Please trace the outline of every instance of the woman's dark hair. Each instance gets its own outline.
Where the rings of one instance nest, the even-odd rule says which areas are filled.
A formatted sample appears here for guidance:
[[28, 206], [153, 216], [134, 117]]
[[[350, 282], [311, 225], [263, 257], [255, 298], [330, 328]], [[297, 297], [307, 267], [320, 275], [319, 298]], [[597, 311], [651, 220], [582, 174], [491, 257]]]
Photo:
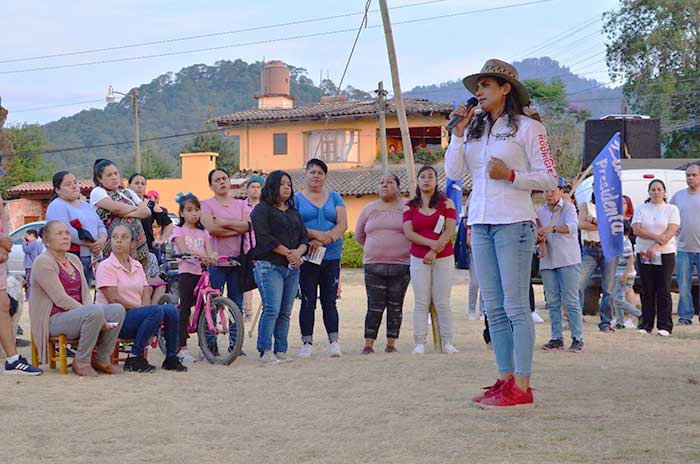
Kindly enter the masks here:
[[281, 184], [282, 177], [287, 177], [290, 182], [291, 193], [289, 198], [286, 202], [287, 206], [291, 208], [295, 208], [293, 186], [291, 177], [286, 171], [276, 170], [269, 174], [262, 189], [260, 201], [266, 204], [266, 205], [274, 207], [278, 205], [280, 201], [280, 197], [279, 193]]
[[[664, 182], [660, 179], [654, 179], [648, 184], [648, 188], [647, 190], [649, 191], [654, 183], [660, 183], [664, 190], [664, 194], [663, 201], [667, 203], [667, 196], [666, 194], [667, 190]], [[649, 196], [645, 201], [645, 203], [649, 203], [651, 202], [651, 198]]]
[[[439, 189], [439, 185], [436, 185], [436, 188], [430, 200], [429, 205], [430, 208], [436, 208], [446, 197], [443, 192]], [[422, 200], [421, 191], [419, 186], [417, 186], [415, 196], [410, 200], [408, 204], [410, 207], [419, 208], [422, 206]], [[422, 166], [417, 175], [418, 179], [422, 173], [429, 170], [433, 171], [437, 181], [438, 177], [438, 172], [431, 166]]]
[[111, 241], [113, 233], [118, 229], [121, 228], [125, 228], [129, 230], [132, 242], [137, 240], [137, 233], [135, 229], [128, 224], [126, 223], [122, 223], [114, 226], [109, 232], [109, 238]]
[[99, 179], [102, 175], [104, 170], [109, 166], [114, 165], [116, 168], [116, 164], [112, 161], [107, 159], [97, 159], [94, 164], [93, 169], [93, 180], [96, 186], [101, 186]]
[[134, 179], [139, 176], [144, 178], [144, 180], [147, 180], [146, 176], [144, 174], [140, 173], [133, 173], [128, 179], [128, 184], [131, 184]]
[[[178, 226], [181, 227], [185, 224], [184, 214], [184, 209], [187, 204], [191, 204], [196, 208], [201, 210], [201, 204], [199, 200], [195, 195], [189, 193], [176, 200], [179, 205], [179, 218], [180, 218]], [[204, 226], [202, 225], [201, 220], [198, 220], [195, 227], [201, 230], [205, 230]]]
[[306, 164], [306, 168], [304, 168], [308, 171], [311, 166], [315, 165], [319, 167], [323, 170], [324, 174], [327, 174], [328, 170], [326, 163], [321, 160], [316, 158], [311, 158]]
[[71, 173], [65, 170], [63, 171], [58, 171], [53, 175], [52, 180], [53, 190], [49, 200], [50, 202], [58, 197], [56, 190], [59, 189], [65, 177]]
[[[511, 88], [511, 91], [507, 94], [504, 112], [507, 116], [507, 125], [511, 130], [510, 135], [515, 135], [518, 129], [518, 115], [524, 115], [523, 109], [517, 99], [514, 88]], [[485, 112], [474, 116], [467, 128], [467, 139], [479, 139], [483, 134], [485, 128], [486, 120], [489, 116], [489, 112]], [[488, 77], [494, 80], [500, 87], [509, 82], [497, 76]], [[539, 117], [534, 118], [539, 120]]]
[[30, 229], [26, 231], [27, 235], [32, 235], [36, 238], [40, 237], [39, 236], [38, 231], [34, 229]]
[[211, 187], [212, 184], [212, 180], [214, 175], [217, 171], [221, 171], [222, 172], [228, 176], [228, 173], [222, 168], [213, 168], [208, 174], [208, 183]]
[[623, 235], [628, 236], [632, 233], [632, 230], [631, 221], [626, 219], [624, 220], [623, 221]]
[[44, 240], [45, 241], [51, 229], [53, 229], [55, 224], [64, 224], [64, 222], [59, 220], [52, 220], [50, 221], [49, 221], [41, 228], [39, 233], [43, 241]]

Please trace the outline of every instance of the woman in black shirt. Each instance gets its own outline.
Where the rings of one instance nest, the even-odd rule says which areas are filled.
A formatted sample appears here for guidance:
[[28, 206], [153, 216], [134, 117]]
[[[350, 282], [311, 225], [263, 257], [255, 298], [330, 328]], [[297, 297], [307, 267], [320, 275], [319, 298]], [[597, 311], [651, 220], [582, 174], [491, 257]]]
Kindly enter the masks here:
[[[294, 204], [291, 178], [285, 171], [274, 171], [268, 177], [263, 188], [260, 201], [251, 214], [252, 223], [256, 238], [256, 243], [253, 253], [255, 261], [254, 275], [262, 298], [263, 308], [259, 323], [257, 348], [260, 353], [260, 362], [275, 363], [288, 361], [287, 352], [288, 348], [287, 341], [291, 313], [299, 282], [299, 268], [302, 262], [302, 257], [308, 250], [308, 234], [301, 217]], [[273, 351], [272, 340], [273, 334], [275, 340]]]

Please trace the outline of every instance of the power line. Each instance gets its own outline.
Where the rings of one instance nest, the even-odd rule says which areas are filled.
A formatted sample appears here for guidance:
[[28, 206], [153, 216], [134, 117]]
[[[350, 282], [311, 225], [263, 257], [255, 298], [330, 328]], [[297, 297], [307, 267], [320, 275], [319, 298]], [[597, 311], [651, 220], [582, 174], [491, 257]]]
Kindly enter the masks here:
[[[326, 36], [349, 32], [355, 32], [355, 28], [347, 28], [338, 30], [284, 37], [275, 39], [268, 39], [221, 46], [161, 53], [156, 54], [110, 59], [87, 62], [39, 67], [5, 71], [0, 71], [0, 75], [18, 74], [22, 73], [80, 67], [95, 65], [132, 61], [212, 51], [247, 46], [266, 44], [300, 39]], [[552, 0], [534, 0], [526, 2], [454, 13], [395, 22], [394, 25], [401, 25], [475, 14], [502, 10], [551, 2]], [[372, 29], [381, 28], [381, 25], [366, 26], [367, 29]]]
[[[362, 12], [348, 13], [322, 17], [298, 20], [275, 24], [225, 31], [159, 40], [92, 49], [50, 54], [28, 57], [0, 60], [0, 64], [20, 62], [71, 56], [142, 47], [155, 45], [159, 45], [192, 40], [215, 37], [275, 28], [305, 24], [349, 17], [365, 15], [364, 11]], [[438, 3], [442, 3], [453, 0], [430, 0], [393, 7], [392, 10], [402, 9]], [[375, 13], [380, 10], [369, 10], [369, 13]]]
[[16, 113], [36, 111], [64, 107], [81, 105], [83, 104], [100, 103], [105, 101], [103, 97], [102, 99], [92, 100], [88, 100], [76, 102], [59, 104], [38, 107], [26, 108], [19, 109], [10, 111], [12, 114]]
[[595, 14], [594, 19], [585, 21], [582, 26], [578, 27], [572, 31], [569, 31], [562, 34], [559, 34], [547, 40], [539, 46], [525, 53], [520, 59], [521, 60], [531, 56], [544, 50], [553, 44], [559, 43], [563, 40], [576, 34], [588, 28], [597, 23], [601, 20], [599, 16]]

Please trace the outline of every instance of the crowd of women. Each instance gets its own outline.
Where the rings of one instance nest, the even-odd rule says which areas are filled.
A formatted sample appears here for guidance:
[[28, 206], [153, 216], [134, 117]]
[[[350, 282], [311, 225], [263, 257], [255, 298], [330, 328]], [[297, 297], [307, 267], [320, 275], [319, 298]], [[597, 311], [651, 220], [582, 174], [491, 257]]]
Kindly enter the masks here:
[[[94, 163], [94, 186], [88, 202], [82, 199], [77, 181], [70, 172], [57, 172], [53, 179], [55, 197], [49, 206], [42, 236], [46, 249], [33, 266], [29, 304], [32, 332], [42, 363], [48, 359], [48, 337], [61, 334], [79, 341], [72, 370], [80, 376], [121, 373], [108, 361], [119, 338], [134, 340], [130, 355], [123, 366], [125, 371], [150, 372], [156, 368], [147, 362], [144, 350], [152, 337], [162, 330], [167, 351], [161, 368], [183, 372], [196, 358], [187, 348], [187, 326], [203, 264], [208, 266], [212, 287], [222, 290], [251, 320], [251, 293], [243, 293], [241, 267], [219, 257], [247, 257], [254, 260], [254, 277], [262, 302], [256, 346], [260, 362], [271, 364], [289, 361], [288, 340], [293, 302], [300, 293], [299, 323], [301, 340], [300, 358], [313, 355], [316, 306], [319, 299], [331, 358], [341, 356], [337, 305], [343, 236], [349, 222], [341, 195], [326, 188], [327, 165], [317, 158], [306, 163], [305, 186], [295, 192], [291, 176], [282, 170], [249, 179], [247, 201], [232, 198], [228, 172], [212, 169], [207, 179], [214, 196], [203, 201], [191, 194], [179, 195], [179, 224], [174, 227], [154, 192], [146, 192], [146, 177], [135, 173], [124, 188], [117, 165], [106, 159]], [[488, 325], [486, 334], [495, 352], [499, 378], [472, 401], [483, 407], [530, 406], [534, 401], [530, 384], [535, 333], [530, 311], [530, 272], [536, 242], [543, 243], [542, 272], [556, 347], [561, 336], [561, 304], [566, 306], [574, 339], [571, 351], [583, 350], [579, 303], [575, 290], [563, 292], [564, 282], [575, 282], [582, 256], [574, 235], [579, 227], [574, 211], [557, 212], [561, 199], [554, 162], [548, 150], [546, 132], [536, 113], [529, 112], [529, 96], [510, 63], [490, 59], [479, 73], [464, 78], [464, 86], [478, 97], [480, 111], [460, 106], [452, 114], [461, 118], [453, 129], [444, 168], [449, 178], [460, 178], [468, 169], [473, 180], [467, 223], [472, 253], [472, 291], [478, 286]], [[402, 322], [404, 296], [410, 282], [414, 294], [413, 327], [414, 355], [424, 354], [432, 304], [444, 353], [455, 353], [450, 295], [454, 269], [453, 243], [458, 212], [438, 186], [438, 171], [427, 165], [418, 171], [416, 190], [408, 202], [402, 198], [399, 177], [385, 173], [378, 187], [379, 199], [363, 208], [354, 235], [364, 247], [363, 265], [367, 300], [363, 355], [373, 354], [383, 314], [386, 310], [386, 353], [395, 353]], [[658, 214], [650, 209], [664, 198], [663, 184], [651, 183], [651, 205], [635, 212], [634, 228], [641, 259], [653, 260], [659, 252], [661, 265], [646, 269], [652, 262], [641, 261], [640, 270], [645, 287], [642, 308], [658, 303], [660, 329], [666, 329], [666, 269], [673, 264], [666, 250], [677, 228], [674, 214], [662, 214], [670, 226], [658, 231]], [[178, 251], [197, 257], [199, 261], [179, 259], [179, 307], [158, 303], [164, 290], [157, 266], [160, 247], [171, 235]], [[594, 240], [595, 208], [583, 204], [581, 210], [585, 268], [590, 275], [602, 255]], [[547, 191], [547, 203], [539, 219], [530, 197], [533, 190]], [[610, 326], [609, 311], [604, 309], [612, 292], [605, 284], [600, 330]], [[559, 256], [560, 248], [574, 243], [578, 256]], [[654, 315], [645, 312], [640, 329], [650, 331]], [[24, 361], [22, 373], [42, 373]], [[94, 270], [96, 295], [93, 302], [89, 292]], [[12, 370], [17, 358], [8, 358], [5, 371]], [[153, 231], [154, 221], [162, 229], [156, 240]]]

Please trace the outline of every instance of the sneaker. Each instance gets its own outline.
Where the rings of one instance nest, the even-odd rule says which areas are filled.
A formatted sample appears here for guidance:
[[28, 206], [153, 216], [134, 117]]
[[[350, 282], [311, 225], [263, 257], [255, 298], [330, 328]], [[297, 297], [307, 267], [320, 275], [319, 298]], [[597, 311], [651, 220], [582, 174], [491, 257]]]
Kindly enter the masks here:
[[636, 328], [636, 325], [630, 318], [626, 318], [624, 322], [624, 327], [627, 328], [633, 329]]
[[298, 357], [303, 358], [307, 358], [311, 357], [313, 350], [313, 345], [309, 343], [304, 343], [298, 355]]
[[283, 363], [291, 362], [292, 360], [287, 354], [286, 352], [276, 352], [278, 353], [274, 353], [275, 357], [277, 358], [278, 362]]
[[168, 370], [180, 372], [185, 372], [189, 369], [185, 366], [184, 366], [178, 356], [167, 356], [163, 362], [161, 367], [165, 370]]
[[385, 348], [385, 352], [388, 353], [398, 353], [398, 351], [395, 346], [388, 346]]
[[678, 321], [678, 325], [680, 325], [687, 326], [692, 325], [692, 320], [683, 319], [679, 319]]
[[149, 373], [155, 371], [156, 367], [150, 364], [141, 356], [136, 356], [134, 357], [129, 357], [125, 362], [123, 368], [124, 371], [128, 372]]
[[542, 349], [546, 351], [559, 350], [563, 350], [564, 348], [564, 343], [562, 339], [550, 339], [546, 344], [542, 346]]
[[505, 383], [505, 381], [498, 379], [495, 383], [487, 387], [482, 387], [483, 390], [485, 390], [484, 393], [471, 399], [472, 403], [479, 403], [483, 400], [492, 396], [499, 392], [502, 387]]
[[472, 321], [477, 320], [477, 316], [476, 313], [469, 313], [467, 314], [468, 320]]
[[342, 355], [338, 341], [334, 341], [330, 343], [328, 350], [328, 355], [333, 358], [337, 358], [342, 356]]
[[639, 328], [638, 333], [645, 335], [647, 335], [651, 333], [651, 331], [648, 331], [644, 329], [640, 329]]
[[275, 364], [279, 362], [278, 358], [273, 353], [272, 351], [268, 350], [266, 351], [261, 352], [259, 359], [258, 359], [261, 363], [266, 364]]
[[425, 348], [423, 344], [417, 344], [413, 350], [412, 354], [424, 354], [425, 352]]
[[193, 357], [187, 349], [181, 349], [177, 355], [177, 356], [183, 364], [184, 363], [192, 363], [197, 362], [197, 359]]
[[619, 324], [615, 324], [615, 329], [618, 330], [622, 330], [626, 328], [627, 327], [623, 324], [617, 323]]
[[610, 325], [606, 325], [598, 329], [601, 331], [599, 332], [608, 333], [613, 333], [616, 331]]
[[536, 312], [538, 311], [535, 311], [531, 313], [531, 316], [534, 322], [539, 324], [540, 323], [544, 323], [544, 319]]
[[458, 353], [459, 353], [459, 349], [458, 351], [454, 346], [449, 343], [445, 343], [443, 346], [443, 352], [447, 354]]
[[668, 331], [663, 329], [659, 330], [658, 331], [658, 335], [664, 337], [668, 337], [672, 334]]
[[569, 352], [574, 352], [579, 353], [584, 351], [584, 345], [583, 340], [579, 339], [573, 339], [572, 343], [568, 349]]
[[516, 385], [513, 376], [503, 384], [502, 388], [493, 395], [484, 399], [478, 403], [480, 407], [487, 408], [509, 407], [512, 408], [523, 408], [532, 407], [534, 404], [534, 400], [531, 387], [525, 393]]
[[27, 375], [34, 376], [42, 374], [43, 372], [41, 369], [32, 365], [23, 357], [19, 355], [19, 358], [15, 361], [13, 363], [5, 362], [4, 374], [9, 375]]
[[610, 321], [610, 325], [613, 326], [617, 325], [618, 322], [619, 321], [615, 318]]
[[373, 348], [371, 347], [365, 346], [362, 351], [361, 354], [363, 355], [367, 355], [372, 354], [375, 352]]

